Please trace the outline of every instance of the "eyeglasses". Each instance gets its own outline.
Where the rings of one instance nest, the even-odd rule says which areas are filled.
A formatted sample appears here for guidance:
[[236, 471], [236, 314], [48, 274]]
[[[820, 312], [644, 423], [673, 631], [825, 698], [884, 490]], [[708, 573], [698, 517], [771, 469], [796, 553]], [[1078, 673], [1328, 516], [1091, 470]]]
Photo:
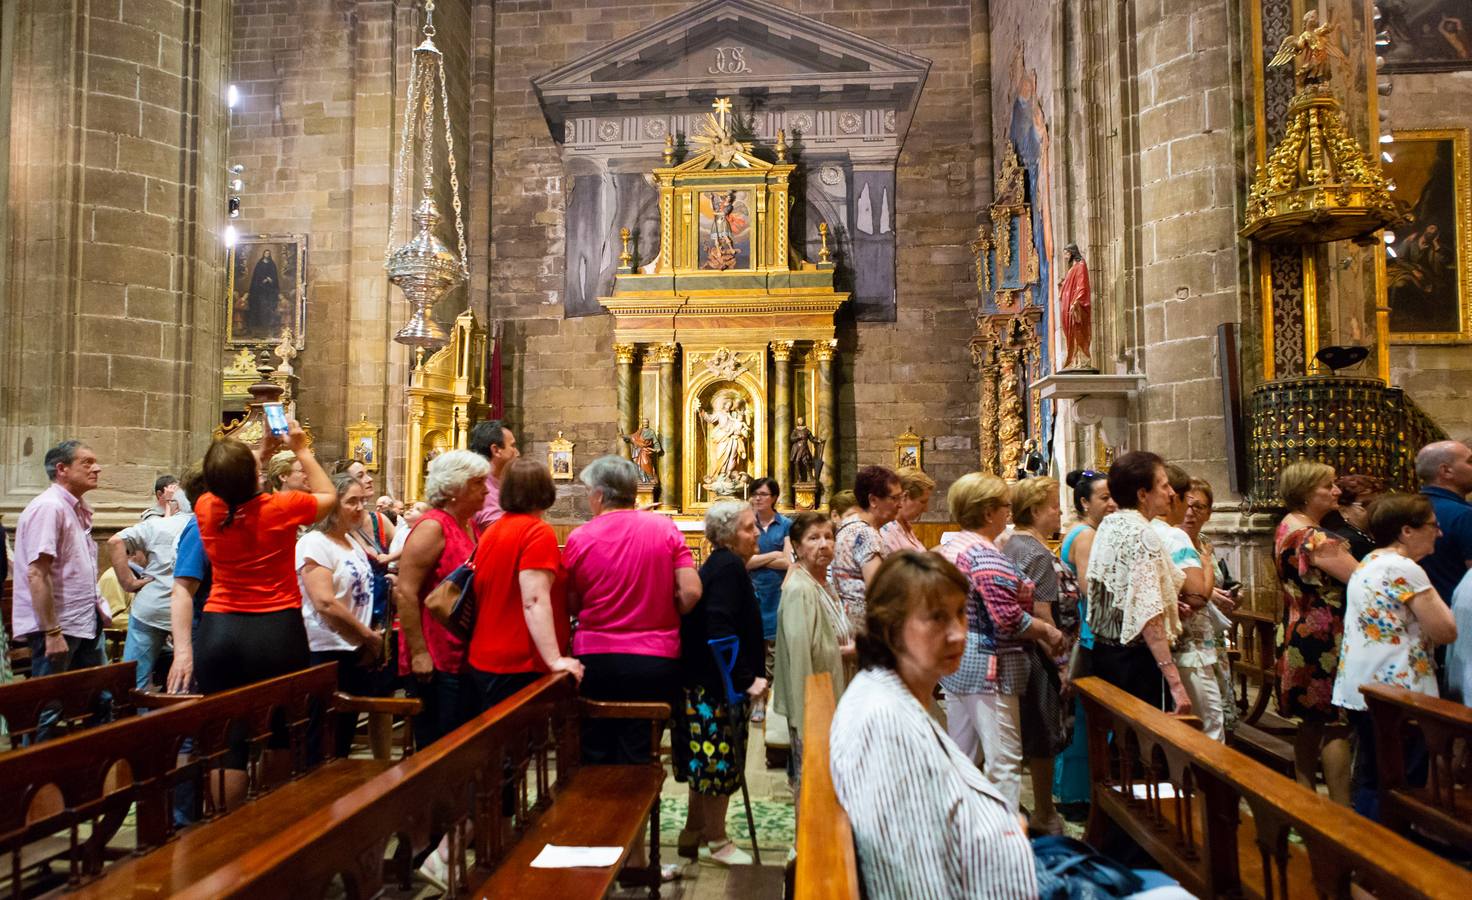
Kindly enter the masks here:
[[1201, 512], [1210, 512], [1213, 507], [1209, 504], [1188, 502], [1186, 505], [1186, 510], [1200, 513]]

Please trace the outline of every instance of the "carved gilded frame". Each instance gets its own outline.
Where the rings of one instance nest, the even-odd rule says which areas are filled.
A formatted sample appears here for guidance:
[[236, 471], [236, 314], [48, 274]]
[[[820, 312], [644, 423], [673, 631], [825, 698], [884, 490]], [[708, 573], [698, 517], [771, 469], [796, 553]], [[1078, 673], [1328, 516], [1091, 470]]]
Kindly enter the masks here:
[[[1450, 142], [1452, 146], [1453, 172], [1451, 192], [1455, 200], [1453, 218], [1456, 233], [1450, 242], [1456, 261], [1456, 301], [1458, 324], [1456, 331], [1390, 331], [1390, 341], [1396, 344], [1449, 344], [1472, 343], [1472, 199], [1468, 196], [1472, 188], [1472, 178], [1470, 174], [1468, 129], [1396, 129], [1392, 131], [1393, 142], [1386, 148], [1394, 160], [1397, 156], [1397, 149], [1411, 142]], [[1413, 222], [1398, 228], [1397, 243], [1389, 245], [1394, 251], [1405, 238], [1418, 233], [1417, 223]], [[1383, 285], [1382, 305], [1389, 307], [1389, 286], [1394, 273], [1389, 271]], [[1383, 165], [1387, 175], [1394, 177], [1396, 162]], [[1389, 269], [1396, 268], [1396, 259], [1387, 260]]]
[[[307, 234], [244, 234], [227, 250], [225, 310], [224, 314], [226, 347], [231, 349], [273, 347], [281, 341], [282, 329], [288, 329], [293, 337], [293, 346], [299, 351], [304, 349], [307, 295], [305, 272], [308, 253]], [[263, 258], [265, 250], [273, 252], [272, 262], [277, 262], [279, 289], [284, 293], [289, 289], [292, 294], [278, 329], [271, 329], [275, 333], [247, 336], [236, 328], [236, 306], [245, 312], [252, 274], [245, 269]]]

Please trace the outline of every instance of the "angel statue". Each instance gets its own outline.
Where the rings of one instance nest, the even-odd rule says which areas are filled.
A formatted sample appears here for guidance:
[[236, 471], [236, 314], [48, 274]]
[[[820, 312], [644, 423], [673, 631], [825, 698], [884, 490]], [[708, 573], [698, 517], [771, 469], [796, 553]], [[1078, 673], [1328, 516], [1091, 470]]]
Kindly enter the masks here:
[[1308, 85], [1328, 83], [1331, 76], [1331, 58], [1346, 63], [1347, 59], [1335, 40], [1339, 27], [1338, 23], [1319, 24], [1318, 10], [1310, 9], [1303, 16], [1303, 32], [1285, 37], [1276, 54], [1270, 62], [1270, 66], [1294, 65], [1296, 87], [1301, 89]]
[[718, 392], [713, 398], [711, 412], [699, 411], [700, 418], [708, 426], [706, 438], [708, 457], [706, 483], [713, 485], [721, 481], [728, 485], [742, 482], [747, 478], [746, 465], [749, 455], [749, 444], [751, 433], [751, 424], [747, 418], [740, 399], [736, 392], [728, 389]]

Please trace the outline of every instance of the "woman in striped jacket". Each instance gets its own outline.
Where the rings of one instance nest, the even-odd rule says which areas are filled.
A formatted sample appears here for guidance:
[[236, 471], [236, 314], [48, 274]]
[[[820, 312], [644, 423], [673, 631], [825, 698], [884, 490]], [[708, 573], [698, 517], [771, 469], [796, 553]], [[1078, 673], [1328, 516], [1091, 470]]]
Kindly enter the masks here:
[[1000, 792], [976, 768], [925, 709], [941, 677], [957, 671], [967, 642], [966, 600], [970, 585], [957, 569], [937, 554], [906, 550], [888, 556], [877, 572], [867, 594], [866, 629], [856, 640], [861, 671], [847, 687], [835, 713], [830, 736], [832, 778], [838, 799], [850, 819], [866, 896], [871, 900], [941, 898], [1028, 898], [1038, 896], [1034, 859], [1023, 822]]

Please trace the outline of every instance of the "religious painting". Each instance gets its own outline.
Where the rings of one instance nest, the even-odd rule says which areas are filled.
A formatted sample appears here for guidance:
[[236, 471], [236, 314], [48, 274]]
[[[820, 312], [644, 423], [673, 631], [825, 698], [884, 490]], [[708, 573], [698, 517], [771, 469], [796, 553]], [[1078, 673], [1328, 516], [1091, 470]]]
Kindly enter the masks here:
[[1382, 0], [1378, 5], [1381, 16], [1380, 27], [1389, 44], [1379, 49], [1384, 61], [1383, 72], [1431, 72], [1472, 69], [1472, 0]]
[[743, 190], [701, 191], [699, 197], [699, 254], [700, 268], [705, 270], [751, 269], [751, 223], [750, 192]]
[[366, 419], [366, 415], [362, 415], [359, 422], [347, 428], [347, 457], [363, 464], [366, 470], [374, 472], [379, 471], [379, 427]]
[[1469, 205], [1468, 140], [1466, 129], [1395, 130], [1392, 143], [1382, 146], [1392, 159], [1382, 169], [1395, 186], [1395, 197], [1406, 206], [1411, 221], [1394, 229], [1393, 239], [1387, 246], [1386, 287], [1392, 341], [1399, 343], [1453, 343], [1472, 340], [1472, 257], [1467, 243], [1472, 239], [1472, 209]]
[[557, 431], [557, 438], [549, 443], [548, 460], [548, 466], [554, 481], [571, 481], [573, 477], [573, 454], [574, 444], [563, 437], [563, 432]]
[[231, 347], [276, 345], [286, 330], [292, 335], [296, 349], [303, 350], [306, 300], [304, 272], [307, 240], [304, 234], [243, 236], [229, 250], [227, 260], [227, 286], [226, 345]]
[[896, 439], [895, 450], [895, 468], [903, 468], [922, 469], [923, 459], [923, 439], [911, 429]]

